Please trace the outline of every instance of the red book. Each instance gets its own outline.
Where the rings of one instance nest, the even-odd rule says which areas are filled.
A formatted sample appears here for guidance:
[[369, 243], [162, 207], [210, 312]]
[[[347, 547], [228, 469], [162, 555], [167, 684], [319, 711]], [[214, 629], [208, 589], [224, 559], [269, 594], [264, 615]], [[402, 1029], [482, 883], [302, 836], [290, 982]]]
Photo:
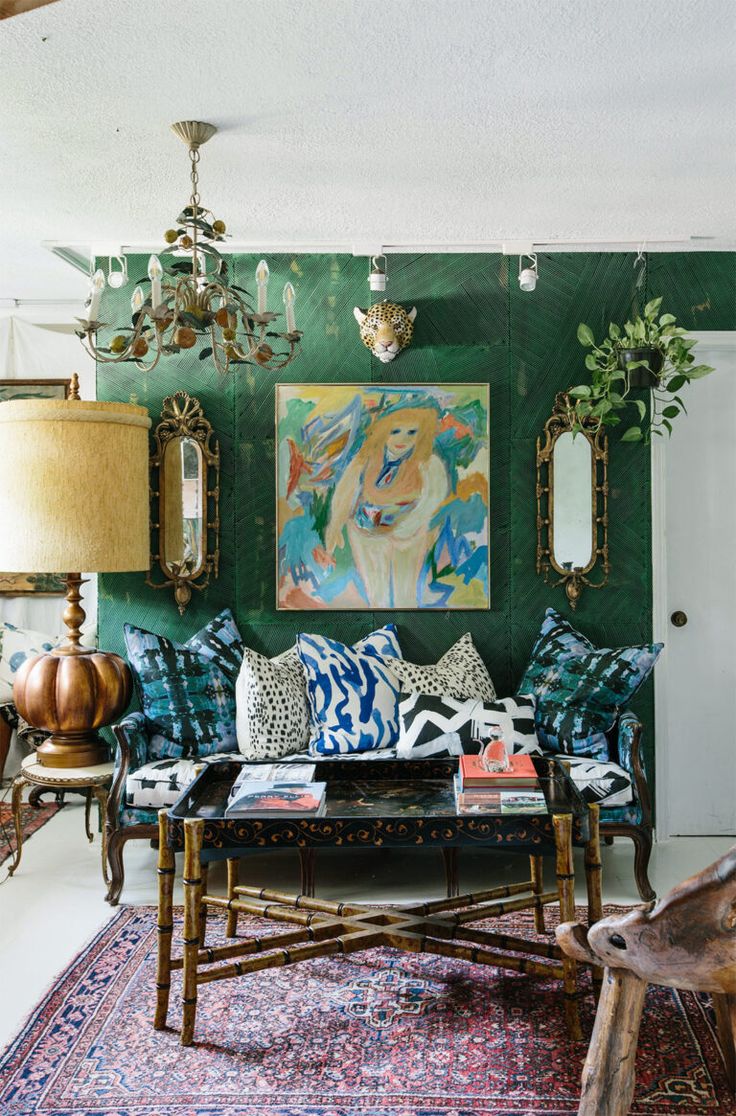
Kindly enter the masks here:
[[531, 754], [522, 754], [509, 757], [510, 767], [506, 772], [489, 772], [483, 767], [480, 755], [463, 755], [460, 759], [460, 772], [463, 788], [480, 787], [507, 788], [533, 787], [539, 783]]

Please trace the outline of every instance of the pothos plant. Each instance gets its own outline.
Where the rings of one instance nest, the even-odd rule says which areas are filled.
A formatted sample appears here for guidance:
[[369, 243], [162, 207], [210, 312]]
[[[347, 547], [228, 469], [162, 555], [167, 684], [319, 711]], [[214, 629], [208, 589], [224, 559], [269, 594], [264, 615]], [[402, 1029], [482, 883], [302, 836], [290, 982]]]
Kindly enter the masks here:
[[[687, 336], [687, 330], [677, 325], [675, 315], [668, 313], [658, 316], [662, 301], [661, 297], [648, 301], [643, 313], [621, 327], [615, 323], [610, 324], [608, 334], [598, 345], [590, 327], [582, 322], [578, 327], [577, 336], [580, 344], [591, 350], [585, 357], [585, 366], [591, 373], [591, 383], [574, 386], [568, 393], [573, 401], [573, 418], [578, 430], [585, 419], [589, 429], [592, 421], [597, 428], [619, 425], [633, 407], [638, 413], [638, 420], [624, 431], [621, 440], [628, 442], [649, 442], [652, 435], [672, 434], [672, 421], [682, 412], [688, 413], [679, 393], [683, 386], [712, 372], [711, 366], [697, 364], [692, 351], [697, 341]], [[643, 398], [630, 398], [631, 388], [641, 384], [639, 369], [645, 369], [652, 388], [650, 408]]]

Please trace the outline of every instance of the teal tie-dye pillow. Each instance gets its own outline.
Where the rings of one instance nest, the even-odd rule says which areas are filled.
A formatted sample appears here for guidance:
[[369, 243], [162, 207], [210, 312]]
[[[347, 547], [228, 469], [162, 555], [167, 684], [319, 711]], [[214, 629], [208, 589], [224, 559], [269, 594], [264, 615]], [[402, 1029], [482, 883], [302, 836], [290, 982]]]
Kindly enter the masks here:
[[244, 652], [243, 642], [230, 610], [226, 608], [182, 646], [167, 638], [127, 624], [124, 628], [125, 641], [149, 735], [149, 759], [205, 756], [217, 752], [237, 751], [235, 687]]
[[645, 644], [615, 649], [597, 648], [553, 608], [548, 608], [528, 666], [517, 690], [517, 694], [533, 694], [536, 699], [536, 727], [538, 736], [545, 750], [591, 757], [601, 761], [609, 760], [607, 734], [613, 727], [619, 715], [652, 671], [663, 644]]

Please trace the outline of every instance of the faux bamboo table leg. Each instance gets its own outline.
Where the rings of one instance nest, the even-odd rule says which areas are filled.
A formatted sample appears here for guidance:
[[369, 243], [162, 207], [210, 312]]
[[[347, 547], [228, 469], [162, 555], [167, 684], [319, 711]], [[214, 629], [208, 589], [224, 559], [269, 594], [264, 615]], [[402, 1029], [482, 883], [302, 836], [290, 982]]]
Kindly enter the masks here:
[[108, 869], [107, 831], [106, 820], [108, 797], [108, 791], [106, 787], [102, 786], [92, 786], [91, 791], [97, 799], [99, 815], [99, 824], [101, 839], [101, 852], [103, 880], [109, 887], [110, 880]]
[[201, 898], [202, 894], [201, 851], [205, 824], [203, 819], [187, 818], [184, 822], [184, 863], [183, 880], [184, 902], [183, 951], [183, 1015], [181, 1035], [181, 1045], [188, 1046], [192, 1044], [196, 1017], [197, 997], [197, 979]]
[[630, 1108], [635, 1086], [635, 1062], [639, 1031], [647, 983], [628, 970], [606, 968], [592, 1035], [582, 1075], [582, 1092], [577, 1116], [626, 1116]]
[[[588, 905], [588, 923], [590, 927], [602, 918], [602, 900], [601, 879], [602, 867], [600, 849], [600, 833], [599, 822], [600, 808], [598, 804], [589, 804], [589, 839], [585, 847], [584, 857], [586, 878], [586, 886]], [[592, 968], [592, 980], [595, 999], [599, 999], [603, 976], [603, 970], [597, 966]]]
[[[536, 855], [530, 855], [531, 891], [536, 896], [541, 896], [543, 892], [543, 857]], [[534, 919], [535, 931], [538, 933], [545, 933], [544, 905], [538, 901], [534, 911]]]
[[[228, 858], [227, 863], [227, 891], [228, 901], [232, 901], [235, 897], [235, 889], [238, 885], [239, 881], [239, 871], [240, 861], [236, 858]], [[227, 913], [227, 920], [226, 933], [227, 937], [231, 938], [237, 936], [237, 931], [238, 911], [230, 907]]]
[[[575, 921], [574, 876], [572, 833], [573, 819], [571, 814], [553, 815], [556, 855], [556, 874], [561, 922]], [[563, 953], [562, 959], [565, 1006], [565, 1015], [568, 1033], [573, 1040], [580, 1040], [582, 1036], [578, 1005], [577, 962]]]
[[[204, 948], [205, 944], [207, 922], [207, 907], [205, 903], [201, 901], [199, 915], [199, 940], [200, 948]], [[202, 894], [206, 895], [208, 886], [209, 868], [209, 862], [202, 862], [201, 869]]]
[[13, 862], [8, 869], [9, 876], [12, 876], [20, 863], [22, 851], [23, 839], [21, 810], [22, 792], [24, 786], [26, 782], [21, 773], [16, 777], [13, 783], [12, 790], [11, 806], [16, 840], [16, 845]]
[[167, 811], [163, 808], [159, 813], [158, 890], [157, 947], [157, 972], [156, 981], [157, 999], [154, 1020], [154, 1029], [163, 1030], [166, 1024], [170, 992], [172, 939], [173, 931], [173, 896], [175, 865], [175, 855], [167, 841]]

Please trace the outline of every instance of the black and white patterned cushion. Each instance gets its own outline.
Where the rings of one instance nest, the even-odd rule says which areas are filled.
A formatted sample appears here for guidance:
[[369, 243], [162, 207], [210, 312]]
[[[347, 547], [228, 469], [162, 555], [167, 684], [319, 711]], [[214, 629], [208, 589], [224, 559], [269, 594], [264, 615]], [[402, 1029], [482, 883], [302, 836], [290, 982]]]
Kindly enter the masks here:
[[401, 733], [397, 748], [397, 758], [436, 758], [478, 750], [473, 741], [489, 739], [491, 727], [499, 727], [511, 754], [541, 753], [534, 727], [535, 699], [531, 696], [518, 696], [489, 702], [475, 701], [462, 701], [446, 696], [441, 697], [414, 693], [401, 695], [399, 707], [401, 724]]
[[471, 634], [466, 632], [434, 665], [419, 665], [402, 660], [390, 662], [391, 669], [398, 678], [404, 691], [439, 696], [449, 696], [459, 701], [470, 700], [493, 702], [496, 697], [495, 689], [488, 671], [474, 644]]
[[627, 805], [633, 802], [634, 798], [631, 775], [624, 769], [615, 763], [607, 761], [600, 761], [583, 757], [565, 756], [564, 761], [568, 767], [570, 776], [587, 803], [597, 803], [601, 806], [610, 807]]
[[125, 790], [126, 805], [133, 807], [156, 809], [174, 804], [185, 789], [198, 775], [207, 762], [224, 759], [232, 762], [235, 758], [232, 752], [211, 755], [205, 758], [160, 758], [149, 762], [127, 776]]
[[236, 685], [236, 727], [239, 752], [249, 760], [278, 759], [305, 749], [310, 740], [310, 720], [304, 671], [295, 647], [271, 660], [246, 647]]

